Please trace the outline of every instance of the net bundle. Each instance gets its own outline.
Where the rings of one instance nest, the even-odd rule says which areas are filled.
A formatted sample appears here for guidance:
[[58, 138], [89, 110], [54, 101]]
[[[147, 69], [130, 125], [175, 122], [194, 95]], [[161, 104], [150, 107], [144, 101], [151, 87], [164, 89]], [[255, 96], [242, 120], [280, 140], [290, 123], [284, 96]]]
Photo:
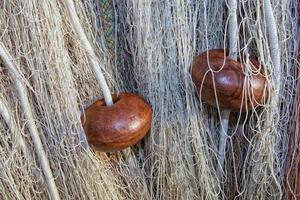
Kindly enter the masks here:
[[[167, 0], [163, 1], [151, 0], [74, 1], [79, 20], [100, 64], [112, 92], [131, 91], [143, 96], [151, 104], [154, 114], [150, 132], [143, 141], [133, 147], [120, 152], [108, 153], [95, 152], [89, 148], [80, 120], [83, 110], [103, 95], [85, 49], [76, 31], [76, 27], [64, 1], [15, 0], [5, 1], [0, 2], [0, 177], [0, 199], [188, 199], [281, 199], [286, 195], [297, 196], [297, 180], [289, 178], [298, 164], [291, 156], [294, 138], [298, 136], [299, 107], [296, 95], [299, 89], [299, 15], [297, 2], [292, 0], [280, 1], [236, 0], [237, 38], [237, 55], [244, 58], [246, 63], [253, 56], [261, 63], [270, 93], [265, 103], [258, 108], [244, 113], [230, 113], [225, 144], [224, 165], [220, 162], [218, 148], [222, 131], [222, 109], [208, 105], [197, 97], [190, 73], [190, 67], [196, 55], [211, 49], [228, 49], [230, 37], [233, 31], [230, 25], [230, 1], [216, 0]], [[245, 74], [250, 77], [258, 71], [246, 67]]]

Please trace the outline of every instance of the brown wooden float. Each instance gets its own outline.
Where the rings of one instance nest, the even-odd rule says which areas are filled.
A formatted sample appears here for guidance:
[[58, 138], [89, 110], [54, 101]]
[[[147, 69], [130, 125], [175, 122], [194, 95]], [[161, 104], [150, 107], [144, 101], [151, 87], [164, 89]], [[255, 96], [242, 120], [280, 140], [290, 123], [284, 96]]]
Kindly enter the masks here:
[[124, 92], [119, 94], [113, 94], [112, 96], [114, 104], [110, 106], [106, 106], [104, 99], [98, 100], [85, 110], [85, 114], [81, 118], [83, 126], [88, 142], [95, 150], [108, 152], [121, 150], [131, 146], [139, 142], [144, 137], [151, 127], [152, 117], [152, 110], [150, 105], [142, 98], [136, 94]]
[[250, 65], [251, 69], [256, 71], [250, 76], [246, 76], [244, 72], [245, 64], [241, 63], [240, 60], [233, 60], [228, 57], [228, 52], [224, 51], [224, 49], [214, 49], [206, 52], [202, 53], [196, 57], [191, 67], [191, 71], [192, 79], [196, 87], [198, 96], [205, 102], [213, 106], [217, 107], [217, 105], [221, 108], [233, 111], [239, 111], [240, 109], [243, 111], [251, 110], [260, 104], [264, 103], [267, 95], [267, 84], [262, 67], [256, 59], [250, 59]]

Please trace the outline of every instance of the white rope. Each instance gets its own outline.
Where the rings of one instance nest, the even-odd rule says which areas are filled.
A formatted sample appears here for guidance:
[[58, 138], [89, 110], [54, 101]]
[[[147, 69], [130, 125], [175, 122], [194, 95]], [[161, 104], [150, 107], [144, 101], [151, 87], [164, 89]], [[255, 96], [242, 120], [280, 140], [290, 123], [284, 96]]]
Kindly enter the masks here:
[[66, 0], [65, 3], [69, 13], [74, 30], [78, 36], [81, 43], [81, 44], [87, 53], [89, 59], [95, 73], [97, 79], [102, 90], [104, 96], [105, 102], [107, 106], [113, 105], [113, 101], [112, 98], [111, 93], [108, 86], [103, 74], [97, 58], [91, 45], [80, 23], [78, 15], [77, 15], [73, 0]]
[[[237, 13], [237, 0], [228, 0], [229, 20], [228, 28], [229, 40], [229, 57], [232, 59], [236, 60], [237, 58], [237, 48], [238, 34]], [[219, 150], [218, 148], [220, 168], [219, 171], [220, 171], [225, 168], [224, 167], [225, 156], [226, 146], [226, 142], [228, 130], [228, 126], [230, 114], [230, 110], [222, 110], [221, 113], [221, 118], [222, 120], [221, 125], [221, 129], [219, 143]]]
[[[59, 195], [53, 176], [48, 159], [44, 150], [39, 134], [38, 130], [34, 121], [34, 118], [31, 110], [31, 106], [28, 100], [27, 91], [24, 85], [20, 79], [20, 75], [12, 61], [12, 58], [6, 50], [3, 44], [0, 41], [0, 57], [3, 61], [11, 76], [21, 104], [21, 107], [24, 112], [25, 116], [27, 120], [27, 126], [29, 130], [37, 155], [43, 171], [50, 195], [51, 199], [56, 200], [60, 199]], [[6, 115], [7, 119], [7, 113]]]
[[270, 0], [264, 0], [264, 10], [266, 23], [267, 33], [270, 50], [271, 57], [272, 63], [274, 67], [274, 74], [275, 84], [276, 86], [280, 86], [281, 76], [280, 65], [281, 67], [280, 58], [279, 43], [278, 38], [278, 34], [277, 27], [274, 16], [273, 11]]
[[229, 19], [228, 27], [229, 37], [229, 57], [236, 60], [237, 58], [237, 48], [238, 36], [238, 32], [237, 13], [237, 0], [228, 0]]
[[0, 99], [0, 114], [3, 118], [5, 122], [9, 128], [11, 132], [17, 134], [17, 141], [18, 143], [21, 147], [23, 152], [27, 157], [27, 158], [31, 160], [32, 158], [27, 147], [25, 142], [20, 133], [21, 132], [16, 131], [16, 126], [17, 126], [14, 120], [12, 119], [11, 114], [8, 108], [5, 104], [1, 97]]

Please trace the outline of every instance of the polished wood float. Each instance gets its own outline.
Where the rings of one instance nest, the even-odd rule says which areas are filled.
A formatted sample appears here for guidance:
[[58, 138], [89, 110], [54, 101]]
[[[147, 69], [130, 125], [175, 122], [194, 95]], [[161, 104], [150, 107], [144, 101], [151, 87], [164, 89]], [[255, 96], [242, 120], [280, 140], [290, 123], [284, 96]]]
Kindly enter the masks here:
[[88, 142], [95, 150], [108, 152], [121, 150], [131, 146], [139, 142], [147, 133], [151, 127], [152, 119], [152, 110], [150, 105], [141, 97], [132, 93], [125, 92], [118, 94], [113, 94], [112, 96], [114, 104], [110, 106], [106, 106], [104, 99], [98, 100], [85, 110], [85, 114], [81, 118], [83, 126]]
[[191, 75], [197, 91], [198, 96], [205, 102], [213, 106], [231, 110], [232, 111], [248, 111], [265, 102], [268, 94], [267, 87], [267, 82], [263, 72], [263, 68], [257, 60], [252, 58], [250, 60], [250, 68], [256, 72], [247, 77], [244, 72], [246, 66], [239, 58], [237, 61], [228, 57], [228, 52], [224, 51], [224, 49], [214, 49], [202, 53], [196, 57], [191, 67]]

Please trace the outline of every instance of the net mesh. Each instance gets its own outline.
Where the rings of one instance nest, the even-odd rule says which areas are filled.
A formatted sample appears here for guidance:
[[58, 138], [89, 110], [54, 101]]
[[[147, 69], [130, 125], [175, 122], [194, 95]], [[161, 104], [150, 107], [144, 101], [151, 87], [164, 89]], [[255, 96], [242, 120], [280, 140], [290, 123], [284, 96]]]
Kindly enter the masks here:
[[[130, 149], [113, 153], [94, 152], [89, 148], [81, 126], [80, 117], [84, 108], [103, 96], [84, 50], [72, 26], [71, 19], [62, 1], [38, 1], [5, 0], [0, 2], [0, 42], [7, 50], [26, 90], [31, 112], [45, 151], [61, 199], [267, 199], [281, 199], [286, 188], [297, 194], [295, 179], [285, 179], [285, 174], [291, 174], [292, 167], [286, 169], [287, 152], [292, 140], [289, 134], [297, 131], [299, 106], [296, 98], [299, 70], [299, 28], [297, 2], [290, 0], [271, 1], [278, 37], [280, 66], [276, 68], [272, 47], [277, 40], [270, 40], [268, 29], [275, 28], [270, 25], [264, 1], [254, 0], [237, 0], [238, 38], [238, 56], [249, 62], [250, 57], [256, 57], [262, 65], [270, 92], [266, 103], [253, 111], [230, 114], [224, 170], [220, 171], [218, 148], [222, 122], [221, 109], [211, 107], [197, 98], [190, 74], [190, 67], [194, 57], [199, 53], [215, 48], [228, 48], [228, 13], [228, 2], [221, 0], [210, 1], [206, 0], [141, 0], [75, 1], [77, 14], [103, 68], [104, 74], [113, 92], [132, 91], [146, 98], [150, 103], [154, 112], [151, 130], [144, 140]], [[15, 78], [10, 75], [4, 61], [0, 60], [0, 199], [49, 199], [49, 192], [38, 157], [39, 153], [32, 141], [24, 111], [20, 105], [20, 97], [16, 92]], [[249, 77], [257, 72], [246, 64], [245, 75]], [[289, 160], [287, 166], [298, 166]]]

